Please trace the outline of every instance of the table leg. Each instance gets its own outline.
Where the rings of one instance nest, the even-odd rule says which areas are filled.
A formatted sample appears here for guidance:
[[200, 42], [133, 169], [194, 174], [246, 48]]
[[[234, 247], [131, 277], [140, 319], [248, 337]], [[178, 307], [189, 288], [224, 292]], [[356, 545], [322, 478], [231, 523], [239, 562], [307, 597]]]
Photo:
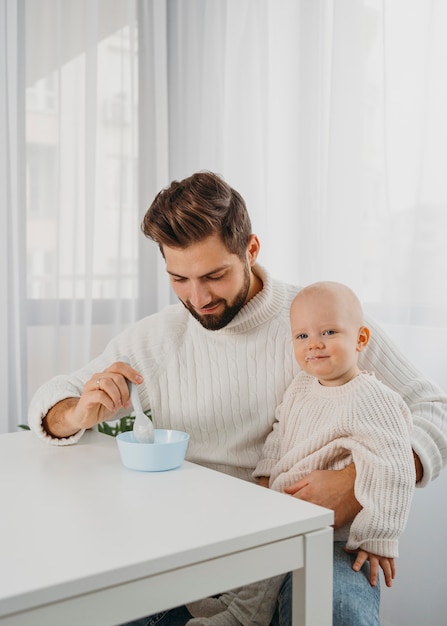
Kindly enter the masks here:
[[332, 598], [333, 576], [333, 529], [329, 527], [324, 529], [304, 535], [304, 544], [305, 560], [304, 567], [293, 572], [292, 591], [292, 626], [332, 626]]

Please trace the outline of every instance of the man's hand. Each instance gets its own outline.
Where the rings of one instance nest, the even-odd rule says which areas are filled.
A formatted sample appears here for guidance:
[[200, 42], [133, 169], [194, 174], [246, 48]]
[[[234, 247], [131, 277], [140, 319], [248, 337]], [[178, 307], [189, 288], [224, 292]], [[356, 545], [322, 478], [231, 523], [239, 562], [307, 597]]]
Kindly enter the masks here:
[[102, 372], [93, 374], [86, 383], [80, 398], [68, 398], [58, 403], [49, 410], [42, 424], [44, 428], [51, 436], [59, 438], [69, 437], [82, 429], [87, 429], [112, 417], [122, 408], [128, 408], [130, 404], [130, 397], [127, 379], [139, 385], [143, 380], [139, 373], [126, 363], [116, 362]]
[[334, 528], [336, 529], [353, 520], [356, 515], [362, 508], [354, 496], [354, 485], [356, 473], [354, 463], [341, 470], [314, 470], [309, 475], [286, 488], [285, 492], [295, 497], [334, 510]]

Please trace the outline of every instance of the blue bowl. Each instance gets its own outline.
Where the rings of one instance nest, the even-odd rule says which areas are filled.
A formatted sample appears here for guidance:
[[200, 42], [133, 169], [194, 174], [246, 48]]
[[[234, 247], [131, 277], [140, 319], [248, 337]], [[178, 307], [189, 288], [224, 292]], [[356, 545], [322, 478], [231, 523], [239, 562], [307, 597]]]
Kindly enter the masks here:
[[134, 470], [152, 472], [157, 472], [169, 470], [179, 467], [183, 463], [188, 445], [189, 440], [189, 436], [186, 432], [166, 429], [155, 429], [154, 434], [154, 443], [141, 443], [136, 440], [132, 431], [130, 431], [118, 434], [116, 438], [122, 462], [125, 467]]

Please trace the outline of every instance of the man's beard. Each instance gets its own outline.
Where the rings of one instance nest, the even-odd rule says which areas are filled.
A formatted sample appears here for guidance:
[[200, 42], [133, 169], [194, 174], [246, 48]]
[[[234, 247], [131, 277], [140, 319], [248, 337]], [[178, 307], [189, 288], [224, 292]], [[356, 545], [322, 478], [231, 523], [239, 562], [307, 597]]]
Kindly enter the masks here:
[[239, 312], [245, 304], [250, 287], [250, 271], [247, 263], [244, 268], [244, 283], [231, 305], [228, 305], [227, 301], [223, 299], [210, 303], [210, 308], [222, 303], [224, 304], [224, 309], [222, 313], [218, 314], [199, 315], [189, 301], [183, 302], [184, 305], [195, 319], [199, 321], [202, 326], [208, 330], [218, 330], [226, 326]]

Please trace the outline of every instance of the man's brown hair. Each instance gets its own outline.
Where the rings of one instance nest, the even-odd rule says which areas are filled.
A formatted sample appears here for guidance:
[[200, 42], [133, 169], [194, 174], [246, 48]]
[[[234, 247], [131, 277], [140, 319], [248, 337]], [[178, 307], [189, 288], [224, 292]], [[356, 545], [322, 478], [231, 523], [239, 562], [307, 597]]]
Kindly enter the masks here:
[[211, 172], [202, 171], [180, 181], [173, 181], [169, 186], [158, 193], [145, 215], [141, 227], [145, 236], [155, 241], [163, 254], [163, 245], [174, 248], [185, 248], [215, 234], [219, 235], [229, 252], [236, 254], [242, 258], [246, 251], [249, 238], [251, 234], [251, 224], [244, 199], [219, 176]]

